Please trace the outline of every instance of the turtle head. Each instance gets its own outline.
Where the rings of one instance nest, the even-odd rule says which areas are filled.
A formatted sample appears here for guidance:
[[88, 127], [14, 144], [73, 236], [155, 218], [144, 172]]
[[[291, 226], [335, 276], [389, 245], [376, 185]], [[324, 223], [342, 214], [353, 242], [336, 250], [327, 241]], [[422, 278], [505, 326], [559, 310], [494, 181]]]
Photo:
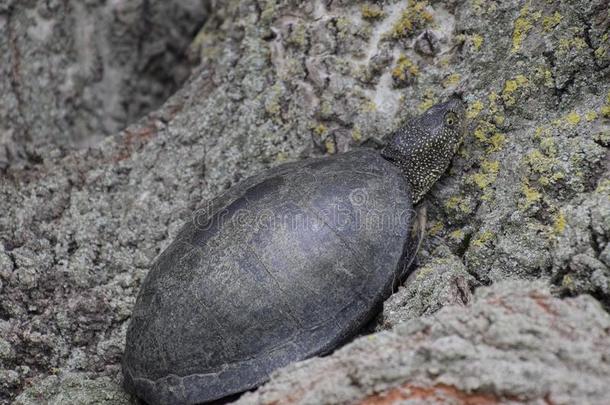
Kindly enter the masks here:
[[400, 168], [411, 185], [414, 202], [418, 202], [447, 168], [463, 138], [465, 130], [465, 108], [464, 103], [459, 97], [453, 97], [449, 101], [433, 106], [421, 115], [411, 120], [390, 135], [389, 140], [382, 150], [382, 156]]

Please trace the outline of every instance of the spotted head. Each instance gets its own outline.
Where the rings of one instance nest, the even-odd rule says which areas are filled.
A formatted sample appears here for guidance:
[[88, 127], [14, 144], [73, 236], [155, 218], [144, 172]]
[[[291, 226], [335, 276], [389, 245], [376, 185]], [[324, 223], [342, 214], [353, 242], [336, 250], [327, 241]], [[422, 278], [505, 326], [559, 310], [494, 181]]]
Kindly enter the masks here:
[[435, 105], [419, 116], [411, 120], [390, 135], [389, 140], [381, 152], [383, 157], [391, 161], [401, 169], [410, 183], [412, 188], [414, 202], [418, 202], [438, 179], [448, 166], [463, 138], [465, 130], [465, 107], [463, 101], [457, 97], [453, 97], [447, 102]]

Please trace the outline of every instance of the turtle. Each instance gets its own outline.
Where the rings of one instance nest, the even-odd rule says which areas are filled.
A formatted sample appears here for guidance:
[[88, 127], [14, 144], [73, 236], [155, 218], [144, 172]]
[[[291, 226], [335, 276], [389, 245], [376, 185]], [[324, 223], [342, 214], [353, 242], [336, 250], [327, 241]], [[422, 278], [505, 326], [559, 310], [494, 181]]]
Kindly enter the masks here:
[[413, 208], [447, 168], [465, 133], [464, 102], [457, 96], [433, 106], [389, 135], [381, 150], [362, 147], [343, 153], [282, 164], [244, 180], [204, 205], [186, 222], [170, 245], [156, 258], [139, 291], [128, 328], [122, 365], [125, 389], [150, 404], [192, 404], [218, 400], [255, 388], [267, 380], [272, 372], [293, 362], [329, 353], [354, 336], [381, 310], [384, 301], [406, 274], [415, 253], [418, 238], [412, 237], [412, 227], [416, 222]]

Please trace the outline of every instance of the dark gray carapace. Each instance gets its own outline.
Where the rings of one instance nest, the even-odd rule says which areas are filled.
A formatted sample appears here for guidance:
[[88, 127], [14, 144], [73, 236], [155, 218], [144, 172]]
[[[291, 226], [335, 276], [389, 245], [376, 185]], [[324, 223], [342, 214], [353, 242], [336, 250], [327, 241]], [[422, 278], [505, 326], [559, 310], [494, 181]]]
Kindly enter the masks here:
[[[125, 388], [151, 404], [194, 404], [218, 399], [253, 388], [267, 380], [271, 372], [292, 362], [329, 352], [359, 331], [379, 310], [383, 302], [391, 293], [393, 285], [404, 276], [405, 264], [410, 258], [410, 229], [413, 222], [413, 188], [402, 160], [393, 154], [389, 160], [376, 150], [362, 148], [343, 154], [282, 165], [242, 182], [214, 200], [183, 227], [176, 239], [157, 259], [142, 285], [129, 326], [123, 364]], [[436, 121], [429, 117], [430, 128], [418, 128], [418, 135], [432, 137], [446, 136], [442, 123], [456, 125], [455, 138], [461, 140], [461, 133], [463, 114], [461, 102], [451, 101], [432, 108], [430, 114], [441, 115]], [[402, 143], [402, 153], [420, 153], [415, 150]], [[409, 157], [408, 161], [417, 163], [417, 158]], [[424, 149], [420, 138], [417, 149]]]

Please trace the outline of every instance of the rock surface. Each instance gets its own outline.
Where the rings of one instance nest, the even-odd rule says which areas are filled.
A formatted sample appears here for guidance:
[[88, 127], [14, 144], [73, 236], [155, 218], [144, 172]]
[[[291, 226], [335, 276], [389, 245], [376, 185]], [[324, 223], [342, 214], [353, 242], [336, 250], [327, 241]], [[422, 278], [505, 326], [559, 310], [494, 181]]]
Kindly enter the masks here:
[[410, 320], [389, 331], [363, 337], [328, 357], [309, 360], [288, 367], [274, 374], [270, 382], [253, 393], [246, 394], [236, 402], [243, 405], [266, 404], [388, 404], [397, 402], [413, 404], [504, 404], [527, 403], [568, 404], [575, 403], [602, 404], [607, 401], [610, 366], [610, 316], [590, 295], [561, 300], [554, 297], [539, 284], [512, 282], [498, 282], [491, 288], [484, 287], [477, 290], [474, 302], [470, 308], [446, 307], [433, 316]]
[[59, 156], [70, 150], [96, 144], [103, 137], [117, 132], [164, 102], [188, 76], [190, 65], [185, 53], [194, 33], [201, 26], [207, 14], [204, 0], [189, 0], [154, 2], [142, 0], [123, 2], [101, 0], [79, 1], [46, 1], [2, 0], [0, 7], [0, 170], [12, 166], [30, 166], [39, 164], [51, 155]]
[[[415, 326], [420, 315], [433, 315], [441, 306], [459, 304], [465, 308], [445, 310], [475, 320], [487, 301], [482, 297], [470, 308], [472, 289], [509, 279], [543, 280], [557, 296], [588, 294], [610, 309], [610, 64], [608, 3], [603, 0], [547, 1], [543, 0], [394, 2], [326, 1], [228, 1], [215, 4], [189, 51], [200, 62], [184, 85], [160, 107], [125, 129], [82, 151], [57, 152], [57, 139], [89, 139], [94, 131], [70, 114], [76, 110], [106, 119], [116, 117], [101, 103], [79, 110], [60, 97], [64, 74], [44, 79], [46, 73], [65, 67], [57, 60], [71, 53], [72, 42], [56, 41], [57, 50], [29, 55], [24, 51], [42, 46], [24, 34], [29, 30], [40, 35], [41, 6], [32, 1], [18, 2], [0, 0], [0, 30], [18, 35], [23, 62], [15, 64], [15, 43], [0, 35], [0, 50], [3, 90], [13, 86], [16, 71], [28, 78], [27, 114], [19, 114], [15, 89], [2, 91], [0, 143], [23, 152], [27, 165], [5, 157], [0, 186], [0, 403], [33, 398], [51, 402], [82, 382], [95, 395], [120, 393], [120, 362], [127, 323], [138, 288], [152, 260], [169, 242], [194, 209], [241, 179], [283, 161], [347, 150], [370, 138], [378, 139], [405, 119], [460, 89], [469, 105], [470, 133], [446, 174], [428, 196], [428, 234], [419, 259], [420, 269], [388, 303], [374, 330], [388, 329], [403, 321]], [[595, 348], [577, 345], [562, 358], [549, 347], [530, 348], [519, 323], [529, 316], [543, 324], [526, 323], [543, 336], [563, 339], [549, 319], [530, 311], [522, 317], [505, 316], [507, 332], [502, 354], [512, 359], [522, 352], [537, 356], [531, 362], [553, 366], [561, 379], [581, 369], [592, 379], [591, 390], [576, 384], [573, 398], [562, 396], [560, 387], [549, 393], [564, 402], [598, 398], [597, 381], [607, 377], [607, 359]], [[517, 371], [548, 379], [536, 369], [504, 367], [504, 381], [490, 387], [490, 369], [455, 360], [446, 376], [470, 375], [469, 381], [444, 379], [438, 393], [468, 403], [462, 392], [480, 394], [479, 404], [494, 398], [544, 400]], [[603, 335], [603, 316], [591, 297], [564, 300], [545, 298], [553, 308], [577, 307], [556, 321], [569, 323], [576, 312], [589, 321], [591, 334]], [[410, 376], [432, 378], [426, 368], [405, 364], [406, 370], [383, 389], [403, 385], [425, 399], [438, 392], [431, 386], [415, 385]], [[440, 328], [429, 342], [441, 341], [427, 353], [448, 356], [454, 336]], [[403, 333], [400, 325], [394, 332], [373, 335], [380, 353], [391, 353], [392, 337]], [[361, 381], [388, 381], [382, 369], [362, 367]], [[513, 303], [528, 289], [500, 287], [496, 294]], [[248, 400], [272, 394], [294, 369]], [[358, 355], [353, 347], [366, 346], [367, 336], [336, 356]], [[305, 368], [334, 361], [332, 357], [307, 361]], [[30, 133], [22, 149], [18, 130]], [[118, 129], [131, 117], [128, 113], [115, 122]], [[49, 1], [47, 7], [64, 7], [64, 3]], [[478, 348], [462, 336], [464, 347]], [[392, 391], [398, 401], [403, 391]]]

